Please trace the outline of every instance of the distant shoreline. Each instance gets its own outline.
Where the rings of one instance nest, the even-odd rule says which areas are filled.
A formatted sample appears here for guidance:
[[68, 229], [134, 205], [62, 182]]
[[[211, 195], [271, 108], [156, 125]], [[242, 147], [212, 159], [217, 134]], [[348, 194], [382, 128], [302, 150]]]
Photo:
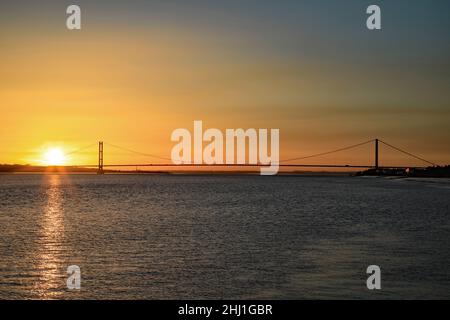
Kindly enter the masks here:
[[[0, 174], [97, 174], [98, 170], [97, 168], [87, 168], [64, 166], [44, 166], [0, 164]], [[104, 169], [102, 174], [137, 174], [146, 175], [150, 174], [173, 175], [260, 175], [260, 171], [256, 169], [254, 170], [210, 170], [206, 169], [200, 170], [184, 170], [176, 169], [174, 164], [174, 168], [170, 170], [157, 170], [155, 165], [155, 170], [118, 170]], [[277, 175], [332, 175], [347, 176], [356, 174], [356, 171], [315, 171], [294, 170], [290, 171], [280, 171]]]
[[[440, 167], [432, 167], [421, 169], [371, 169], [363, 171], [307, 171], [301, 170], [285, 171], [281, 171], [276, 175], [283, 176], [364, 176], [385, 177], [389, 176], [396, 177], [431, 178], [450, 178], [450, 166], [444, 166]], [[167, 170], [140, 170], [136, 168], [136, 170], [110, 170], [112, 169], [103, 170], [102, 174], [129, 175], [260, 175], [260, 170], [254, 170], [181, 170], [177, 169]], [[89, 168], [57, 166], [41, 166], [0, 164], [0, 174], [98, 174], [97, 168]]]
[[[104, 172], [103, 175], [159, 175], [182, 176], [209, 176], [213, 175], [220, 176], [260, 176], [260, 172], [256, 171], [231, 171], [227, 172], [221, 171], [172, 171], [160, 172], [156, 171], [152, 172], [120, 171], [114, 171], [112, 172]], [[14, 171], [4, 172], [0, 171], [0, 175], [56, 175], [54, 174], [63, 175], [97, 175], [97, 172], [58, 171]], [[349, 176], [355, 176], [355, 172], [319, 172], [309, 171], [307, 172], [279, 172], [276, 176]]]

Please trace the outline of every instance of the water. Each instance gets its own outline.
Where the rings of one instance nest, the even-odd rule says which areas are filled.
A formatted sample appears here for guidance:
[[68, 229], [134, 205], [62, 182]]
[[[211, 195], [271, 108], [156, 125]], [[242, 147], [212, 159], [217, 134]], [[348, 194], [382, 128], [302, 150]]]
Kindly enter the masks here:
[[[49, 175], [0, 175], [0, 299], [138, 299], [247, 298], [270, 299], [337, 298], [375, 299], [382, 298], [450, 298], [450, 182], [443, 180], [418, 180], [352, 177], [246, 176]], [[366, 289], [366, 267], [373, 264], [380, 265], [382, 274], [382, 290], [374, 292]], [[80, 291], [69, 291], [66, 286], [68, 265], [80, 265], [82, 277]]]

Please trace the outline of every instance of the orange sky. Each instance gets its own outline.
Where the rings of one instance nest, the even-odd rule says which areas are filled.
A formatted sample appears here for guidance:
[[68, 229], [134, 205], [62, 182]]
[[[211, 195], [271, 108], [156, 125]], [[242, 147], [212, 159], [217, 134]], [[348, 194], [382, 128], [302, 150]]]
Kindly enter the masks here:
[[[7, 20], [1, 23], [0, 85], [0, 163], [41, 163], [44, 151], [51, 147], [60, 147], [66, 152], [102, 140], [138, 151], [169, 157], [174, 143], [170, 141], [171, 132], [178, 128], [192, 128], [194, 120], [202, 120], [206, 128], [280, 128], [282, 159], [334, 149], [378, 137], [436, 162], [448, 163], [450, 159], [449, 142], [449, 94], [445, 88], [448, 83], [448, 73], [439, 73], [433, 61], [412, 59], [410, 64], [393, 64], [400, 54], [408, 59], [408, 48], [393, 48], [390, 56], [382, 58], [359, 56], [348, 58], [341, 52], [324, 51], [319, 55], [313, 54], [314, 45], [323, 47], [321, 31], [300, 30], [297, 39], [288, 31], [286, 43], [305, 42], [306, 53], [276, 43], [277, 35], [269, 35], [269, 39], [220, 27], [214, 28], [214, 22], [208, 21], [205, 26], [173, 23], [112, 25], [112, 21], [103, 21], [100, 10], [93, 8], [81, 31], [69, 31], [50, 7], [48, 18], [43, 15], [33, 24]], [[372, 147], [367, 147], [317, 160], [317, 162], [367, 164], [372, 161]], [[152, 159], [106, 148], [105, 162], [151, 162]], [[422, 163], [383, 149], [382, 164], [397, 165], [405, 164], [418, 165]], [[96, 163], [96, 146], [84, 152], [70, 157], [69, 164]], [[356, 55], [354, 45], [347, 39], [343, 48]], [[340, 43], [331, 43], [329, 48], [338, 48]], [[132, 13], [128, 12], [125, 19], [131, 19]], [[24, 15], [35, 16], [25, 10]]]

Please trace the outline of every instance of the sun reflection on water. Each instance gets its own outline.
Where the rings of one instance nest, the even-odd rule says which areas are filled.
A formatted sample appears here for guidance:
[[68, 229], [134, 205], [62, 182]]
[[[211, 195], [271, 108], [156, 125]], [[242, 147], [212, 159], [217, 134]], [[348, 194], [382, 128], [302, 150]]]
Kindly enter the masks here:
[[46, 189], [47, 202], [44, 208], [42, 219], [41, 230], [39, 241], [38, 251], [36, 256], [38, 268], [39, 278], [36, 288], [36, 292], [42, 299], [55, 299], [61, 296], [64, 292], [65, 278], [65, 272], [63, 264], [63, 249], [62, 242], [64, 235], [64, 227], [62, 201], [63, 197], [61, 185], [61, 176], [57, 175], [53, 175], [44, 177], [44, 182]]

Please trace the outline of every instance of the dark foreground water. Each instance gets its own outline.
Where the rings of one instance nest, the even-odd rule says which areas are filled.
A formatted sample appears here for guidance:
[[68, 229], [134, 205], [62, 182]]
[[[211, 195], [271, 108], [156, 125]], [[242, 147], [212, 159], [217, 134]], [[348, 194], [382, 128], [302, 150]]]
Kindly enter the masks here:
[[[281, 299], [328, 298], [450, 298], [450, 184], [444, 180], [423, 180], [337, 177], [183, 176], [106, 175], [0, 175], [0, 298], [91, 299], [259, 298]], [[366, 289], [366, 267], [373, 264], [380, 265], [382, 274], [382, 290], [376, 292]], [[66, 286], [68, 265], [78, 265], [81, 269], [81, 291], [69, 291]]]

